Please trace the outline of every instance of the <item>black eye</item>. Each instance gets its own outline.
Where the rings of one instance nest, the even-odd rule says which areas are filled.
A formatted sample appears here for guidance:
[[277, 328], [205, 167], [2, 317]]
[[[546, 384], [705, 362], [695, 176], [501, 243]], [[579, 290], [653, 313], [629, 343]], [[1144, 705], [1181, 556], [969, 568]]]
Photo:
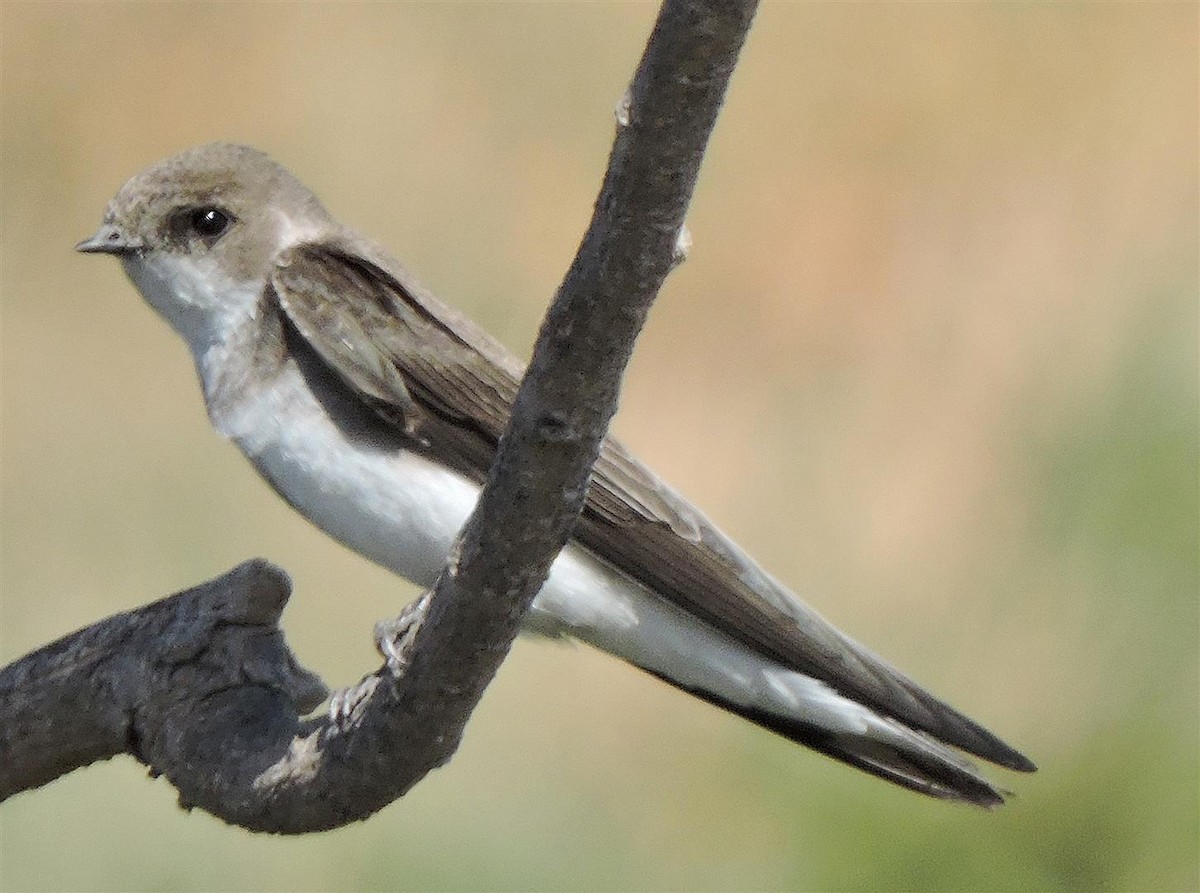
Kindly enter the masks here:
[[228, 214], [220, 209], [211, 207], [190, 210], [188, 221], [188, 228], [195, 234], [208, 241], [214, 241], [222, 235], [233, 222], [233, 218]]

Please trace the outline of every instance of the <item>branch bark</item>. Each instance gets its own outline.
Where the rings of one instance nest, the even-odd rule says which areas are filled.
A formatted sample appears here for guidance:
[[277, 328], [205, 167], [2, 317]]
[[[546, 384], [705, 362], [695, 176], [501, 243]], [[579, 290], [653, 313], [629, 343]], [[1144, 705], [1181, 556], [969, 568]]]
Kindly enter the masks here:
[[246, 562], [218, 578], [136, 610], [114, 616], [35, 651], [0, 670], [0, 799], [45, 783], [76, 768], [126, 752], [156, 768], [176, 763], [190, 736], [196, 736], [196, 746], [211, 750], [206, 759], [227, 759], [243, 750], [237, 739], [250, 730], [220, 728], [220, 738], [204, 733], [210, 713], [218, 712], [225, 692], [247, 701], [276, 698], [279, 708], [261, 711], [261, 726], [279, 725], [280, 734], [293, 735], [298, 727], [298, 712], [307, 713], [319, 705], [329, 692], [315, 675], [299, 667], [285, 645], [278, 621], [290, 593], [290, 581], [283, 571], [261, 559]]
[[366, 817], [394, 800], [454, 753], [468, 718], [511, 646], [521, 621], [583, 508], [590, 471], [616, 406], [621, 378], [646, 315], [685, 240], [683, 225], [704, 150], [756, 6], [756, 0], [666, 0], [628, 93], [618, 108], [618, 132], [591, 223], [542, 328], [487, 484], [434, 590], [376, 634], [386, 664], [354, 688], [335, 695], [327, 716], [301, 719], [324, 695], [319, 680], [296, 665], [276, 624], [290, 589], [285, 574], [262, 561], [250, 562], [214, 581], [67, 637], [0, 671], [0, 797], [44, 783], [64, 771], [125, 750], [174, 782], [184, 806], [197, 806], [250, 829], [289, 833], [326, 829]]

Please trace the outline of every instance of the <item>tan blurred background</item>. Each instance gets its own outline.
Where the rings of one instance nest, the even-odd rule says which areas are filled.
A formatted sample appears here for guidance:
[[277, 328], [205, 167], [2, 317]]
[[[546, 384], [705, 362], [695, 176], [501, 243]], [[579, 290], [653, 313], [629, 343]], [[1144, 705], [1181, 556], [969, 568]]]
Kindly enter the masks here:
[[[175, 807], [171, 789], [126, 758], [89, 768], [0, 807], [0, 884], [5, 890], [414, 889], [1194, 889], [1198, 883], [1197, 5], [1153, 4], [765, 5], [755, 26], [711, 145], [692, 212], [693, 256], [670, 280], [638, 349], [615, 428], [638, 452], [822, 612], [1029, 753], [1043, 768], [1032, 778], [995, 773], [1019, 797], [996, 815], [933, 803], [831, 764], [585, 649], [520, 642], [471, 724], [457, 758], [383, 813], [360, 826], [295, 840], [252, 835]], [[340, 686], [374, 666], [370, 625], [412, 597], [413, 590], [330, 542], [291, 513], [209, 429], [186, 350], [109, 261], [72, 254], [125, 177], [178, 148], [217, 138], [252, 142], [288, 164], [340, 216], [392, 247], [431, 286], [524, 355], [589, 216], [612, 136], [612, 109], [637, 61], [656, 9], [649, 4], [4, 3], [2, 13], [3, 546], [0, 660], [6, 661], [86, 623], [205, 579], [254, 554], [287, 566], [298, 589], [285, 623], [301, 659]]]

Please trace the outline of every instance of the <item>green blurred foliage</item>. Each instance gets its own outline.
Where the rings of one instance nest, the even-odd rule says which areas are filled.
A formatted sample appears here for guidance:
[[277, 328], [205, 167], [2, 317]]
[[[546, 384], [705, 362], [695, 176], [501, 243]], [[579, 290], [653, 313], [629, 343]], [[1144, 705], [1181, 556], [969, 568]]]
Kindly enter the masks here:
[[[1193, 4], [767, 4], [760, 13], [707, 157], [690, 221], [696, 245], [657, 305], [629, 375], [617, 428], [626, 441], [827, 616], [1031, 754], [1042, 768], [1036, 776], [996, 775], [1017, 797], [994, 815], [928, 802], [795, 749], [585, 649], [520, 642], [481, 707], [455, 760], [366, 824], [296, 840], [252, 835], [175, 807], [170, 789], [125, 759], [90, 768], [0, 806], [0, 888], [7, 890], [708, 889], [1193, 890], [1200, 886], [1200, 484], [1197, 351], [1197, 7]], [[370, 624], [410, 598], [413, 590], [328, 542], [289, 511], [209, 429], [184, 350], [109, 263], [71, 255], [124, 177], [180, 147], [217, 137], [255, 143], [288, 164], [341, 216], [396, 250], [429, 285], [523, 352], [586, 223], [611, 139], [611, 111], [635, 65], [656, 9], [648, 4], [5, 3], [0, 11], [1, 394], [0, 659], [6, 661], [96, 618], [183, 587], [259, 553], [287, 566], [297, 583], [286, 626], [301, 659], [340, 686], [371, 667]]]

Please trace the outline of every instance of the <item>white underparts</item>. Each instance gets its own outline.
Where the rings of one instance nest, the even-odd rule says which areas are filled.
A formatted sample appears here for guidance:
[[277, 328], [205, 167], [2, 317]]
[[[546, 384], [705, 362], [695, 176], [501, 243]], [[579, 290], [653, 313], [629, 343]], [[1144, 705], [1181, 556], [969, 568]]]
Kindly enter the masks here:
[[[296, 366], [290, 363], [269, 387], [223, 388], [230, 381], [250, 382], [254, 371], [242, 338], [253, 335], [252, 321], [264, 283], [231, 282], [202, 258], [162, 256], [127, 260], [125, 268], [148, 300], [184, 336], [192, 350], [216, 429], [237, 443], [250, 460], [293, 506], [328, 534], [373, 561], [422, 586], [432, 585], [458, 532], [474, 506], [480, 489], [474, 483], [418, 454], [355, 443], [329, 417]], [[577, 545], [566, 546], [525, 620], [531, 632], [577, 638], [691, 689], [705, 691], [717, 699], [787, 718], [799, 719], [832, 732], [890, 737], [895, 725], [812, 678], [780, 666], [664, 600]]]
[[[300, 374], [291, 368], [280, 381], [231, 413], [220, 425], [238, 444], [264, 476], [306, 517], [350, 548], [421, 586], [432, 585], [458, 532], [478, 499], [478, 485], [420, 455], [409, 451], [369, 450], [349, 442], [309, 391]], [[525, 622], [531, 632], [576, 638], [691, 688], [709, 692], [724, 700], [787, 717], [799, 716], [828, 730], [862, 734], [875, 714], [835, 693], [820, 681], [778, 666], [659, 597], [583, 549], [571, 543], [557, 559]]]

